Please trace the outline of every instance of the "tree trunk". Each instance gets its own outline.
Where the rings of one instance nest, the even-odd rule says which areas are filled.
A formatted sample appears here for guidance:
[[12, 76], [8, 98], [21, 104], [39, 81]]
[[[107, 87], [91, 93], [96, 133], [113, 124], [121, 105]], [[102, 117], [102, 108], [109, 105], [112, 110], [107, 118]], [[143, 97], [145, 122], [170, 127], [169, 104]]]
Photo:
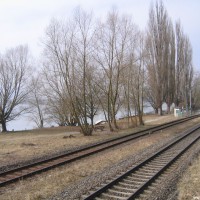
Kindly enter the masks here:
[[[144, 125], [143, 118], [143, 112], [141, 110], [140, 96], [139, 88], [138, 86], [138, 91], [137, 104], [137, 109], [139, 121], [139, 125]], [[138, 85], [139, 87], [139, 82]]]
[[40, 123], [39, 128], [43, 128], [44, 126], [44, 124], [43, 119], [40, 119]]
[[115, 129], [118, 129], [117, 123], [115, 115], [115, 106], [113, 105], [112, 113], [114, 126]]
[[138, 126], [137, 119], [137, 112], [135, 108], [135, 125]]
[[138, 115], [139, 121], [139, 125], [144, 125], [143, 118], [143, 114], [138, 106]]
[[4, 121], [2, 121], [1, 125], [2, 123], [2, 132], [7, 132], [6, 122]]
[[167, 106], [167, 113], [170, 114], [170, 103], [168, 103]]
[[142, 119], [142, 114], [137, 115], [139, 116], [139, 125], [144, 125], [143, 118]]
[[94, 127], [94, 115], [92, 113], [90, 118], [91, 120], [91, 124], [93, 130]]
[[162, 106], [163, 105], [161, 105], [158, 110], [158, 113], [161, 117], [163, 115]]
[[108, 122], [110, 131], [113, 132], [114, 130], [111, 123], [111, 119], [109, 118], [111, 118], [109, 108], [108, 110]]
[[[107, 95], [109, 95], [107, 97], [108, 99], [107, 100], [108, 114], [108, 118], [109, 128], [112, 133], [114, 130], [111, 123], [112, 119], [112, 115], [111, 117], [112, 113], [111, 109], [110, 96], [110, 89], [109, 90], [109, 91]], [[109, 87], [110, 88], [110, 85]]]

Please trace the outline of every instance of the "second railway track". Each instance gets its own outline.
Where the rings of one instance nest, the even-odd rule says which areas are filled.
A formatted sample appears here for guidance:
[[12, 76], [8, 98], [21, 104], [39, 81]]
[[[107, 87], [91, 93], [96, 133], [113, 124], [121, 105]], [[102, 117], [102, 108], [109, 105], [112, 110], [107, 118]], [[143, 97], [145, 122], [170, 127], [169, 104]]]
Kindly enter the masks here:
[[132, 167], [127, 171], [122, 173], [112, 180], [108, 180], [94, 191], [92, 192], [88, 195], [84, 195], [82, 199], [87, 200], [120, 200], [149, 199], [148, 196], [152, 193], [152, 189], [151, 184], [153, 183], [173, 164], [194, 144], [200, 139], [200, 125], [198, 125], [186, 131], [179, 137], [175, 139], [166, 146], [149, 157], [137, 165]]
[[0, 173], [0, 187], [4, 186], [8, 184], [16, 181], [33, 175], [39, 173], [43, 172], [56, 167], [64, 164], [73, 162], [74, 161], [88, 156], [110, 148], [124, 143], [133, 140], [137, 138], [142, 137], [154, 132], [165, 129], [172, 126], [191, 120], [195, 118], [200, 117], [200, 115], [196, 115], [194, 116], [170, 122], [150, 128], [148, 128], [148, 129], [124, 136], [95, 144], [78, 150], [48, 159], [38, 162], [24, 166]]

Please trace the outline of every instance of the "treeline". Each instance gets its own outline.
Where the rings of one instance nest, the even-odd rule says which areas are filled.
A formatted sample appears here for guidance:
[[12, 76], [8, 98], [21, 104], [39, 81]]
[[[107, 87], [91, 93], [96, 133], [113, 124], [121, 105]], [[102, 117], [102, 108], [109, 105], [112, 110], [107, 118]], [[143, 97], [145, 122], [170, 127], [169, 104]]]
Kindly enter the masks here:
[[199, 96], [198, 87], [199, 77], [193, 78], [192, 49], [188, 36], [184, 32], [180, 22], [173, 23], [164, 7], [162, 1], [154, 5], [150, 8], [148, 24], [146, 30], [142, 32], [138, 28], [133, 22], [130, 16], [121, 15], [115, 10], [108, 13], [104, 20], [95, 19], [91, 13], [86, 13], [81, 8], [77, 9], [72, 18], [67, 20], [59, 20], [53, 19], [47, 28], [42, 43], [44, 49], [42, 65], [42, 69], [35, 74], [32, 70], [33, 77], [30, 76], [30, 65], [26, 47], [20, 47], [11, 50], [1, 57], [0, 84], [0, 122], [5, 132], [6, 130], [6, 123], [28, 110], [30, 119], [35, 122], [37, 126], [41, 128], [48, 122], [54, 122], [61, 126], [70, 125], [80, 125], [83, 135], [91, 135], [94, 122], [94, 117], [99, 111], [103, 111], [111, 131], [118, 128], [116, 120], [116, 116], [120, 109], [126, 110], [127, 117], [137, 114], [139, 118], [139, 124], [143, 124], [143, 107], [144, 101], [148, 101], [154, 109], [156, 113], [162, 114], [162, 104], [166, 101], [168, 108], [168, 112], [170, 112], [170, 107], [174, 102], [176, 106], [183, 106], [188, 108], [190, 102], [198, 106], [197, 96]]

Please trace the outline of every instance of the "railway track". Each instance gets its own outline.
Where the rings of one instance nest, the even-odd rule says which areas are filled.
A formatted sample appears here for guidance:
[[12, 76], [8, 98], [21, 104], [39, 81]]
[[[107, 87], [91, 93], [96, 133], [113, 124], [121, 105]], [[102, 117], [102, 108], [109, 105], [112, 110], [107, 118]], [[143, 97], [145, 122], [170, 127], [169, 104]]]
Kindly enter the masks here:
[[164, 124], [160, 125], [141, 131], [131, 134], [124, 136], [118, 138], [112, 139], [92, 145], [88, 147], [84, 148], [61, 155], [48, 159], [38, 162], [33, 163], [25, 166], [20, 167], [0, 173], [0, 187], [4, 186], [8, 184], [24, 178], [29, 177], [35, 174], [37, 174], [68, 163], [70, 163], [77, 160], [88, 156], [99, 152], [104, 150], [124, 143], [142, 137], [160, 130], [162, 130], [175, 125], [186, 122], [186, 121], [191, 120], [195, 118], [200, 117], [200, 115], [196, 115], [186, 118], [185, 118]]
[[107, 182], [98, 188], [93, 192], [89, 192], [90, 194], [82, 197], [85, 200], [119, 200], [148, 199], [148, 197], [152, 192], [153, 185], [163, 174], [194, 144], [200, 139], [200, 125], [198, 125], [186, 131], [178, 138], [174, 140], [169, 144], [148, 158], [137, 165], [132, 167], [127, 171], [122, 173], [117, 177], [113, 180], [107, 180]]

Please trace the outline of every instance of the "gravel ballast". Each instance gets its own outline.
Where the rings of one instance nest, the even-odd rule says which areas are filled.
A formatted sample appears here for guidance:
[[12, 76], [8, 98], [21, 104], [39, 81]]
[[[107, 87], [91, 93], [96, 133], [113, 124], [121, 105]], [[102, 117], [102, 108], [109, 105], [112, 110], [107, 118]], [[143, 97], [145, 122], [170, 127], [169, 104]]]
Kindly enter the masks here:
[[[138, 164], [141, 160], [143, 160], [149, 156], [153, 153], [157, 151], [175, 138], [180, 137], [178, 136], [175, 137], [170, 139], [165, 139], [167, 140], [163, 142], [149, 147], [131, 156], [127, 159], [120, 162], [116, 164], [111, 167], [106, 168], [104, 171], [97, 173], [95, 175], [88, 177], [83, 180], [68, 187], [59, 194], [49, 199], [54, 200], [62, 200], [66, 199], [70, 200], [75, 199], [82, 199], [82, 195], [93, 189], [95, 189], [95, 187], [99, 187], [101, 184], [105, 183], [105, 181], [109, 179], [113, 179], [121, 172], [127, 171], [129, 168], [133, 166]], [[190, 161], [187, 162], [182, 160], [181, 163], [185, 163], [179, 167], [173, 174], [174, 177], [169, 177], [170, 180], [169, 183], [173, 182], [173, 186], [175, 184], [173, 180], [177, 180], [177, 178], [188, 165], [188, 162], [191, 162], [191, 160], [193, 157], [193, 151], [195, 155], [198, 151], [199, 151], [198, 149], [196, 150], [189, 150], [190, 154], [186, 157]], [[159, 194], [156, 193], [156, 197], [152, 197], [152, 199], [166, 199], [166, 198], [171, 192], [171, 185], [168, 189], [168, 185], [166, 180], [166, 187], [162, 186], [162, 190], [166, 192]]]

